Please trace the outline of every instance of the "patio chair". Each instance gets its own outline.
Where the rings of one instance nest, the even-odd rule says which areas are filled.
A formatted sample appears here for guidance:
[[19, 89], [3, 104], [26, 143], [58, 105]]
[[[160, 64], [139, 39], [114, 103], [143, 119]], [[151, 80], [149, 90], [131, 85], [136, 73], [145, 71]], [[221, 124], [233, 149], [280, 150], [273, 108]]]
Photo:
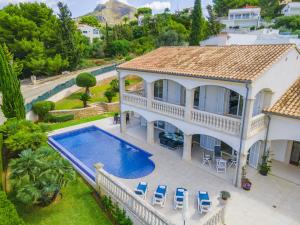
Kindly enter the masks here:
[[168, 139], [166, 137], [162, 136], [161, 138], [160, 136], [160, 145], [165, 147], [166, 146], [168, 145]]
[[168, 189], [166, 185], [158, 185], [158, 186], [155, 192], [154, 193], [152, 203], [154, 205], [161, 205], [159, 206], [164, 207], [166, 199], [167, 193], [167, 189]]
[[169, 148], [173, 150], [177, 148], [178, 146], [178, 142], [174, 140], [169, 139], [167, 142], [168, 149]]
[[181, 209], [183, 208], [184, 204], [184, 196], [186, 195], [187, 189], [183, 188], [177, 188], [174, 195], [174, 209], [180, 208]]
[[145, 200], [147, 195], [148, 189], [148, 184], [145, 182], [139, 182], [139, 183], [136, 189], [134, 190], [135, 194], [141, 197]]
[[236, 167], [237, 165], [237, 158], [235, 157], [229, 160], [229, 165], [227, 166], [231, 168], [232, 167]]
[[204, 212], [208, 212], [210, 210], [212, 203], [210, 200], [208, 192], [205, 192], [199, 191], [197, 195], [198, 209], [198, 211], [202, 214]]
[[226, 173], [227, 163], [228, 162], [222, 159], [217, 159], [216, 162], [216, 167], [217, 173]]
[[203, 158], [202, 165], [208, 165], [210, 168], [211, 164], [211, 156], [210, 155], [205, 153], [204, 151], [203, 153]]

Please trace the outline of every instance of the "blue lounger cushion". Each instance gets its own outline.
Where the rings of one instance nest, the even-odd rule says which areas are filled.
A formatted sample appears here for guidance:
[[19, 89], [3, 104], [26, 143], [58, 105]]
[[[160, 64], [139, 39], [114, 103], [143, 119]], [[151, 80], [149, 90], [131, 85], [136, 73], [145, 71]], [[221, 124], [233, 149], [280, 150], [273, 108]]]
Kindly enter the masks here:
[[163, 198], [166, 194], [167, 190], [167, 186], [165, 185], [159, 185], [156, 190], [155, 195], [156, 198]]
[[209, 197], [208, 192], [203, 192], [199, 191], [198, 196], [198, 197], [200, 201], [204, 200], [206, 201], [202, 202], [202, 205], [210, 205], [211, 203], [207, 201], [210, 201]]
[[182, 203], [184, 199], [184, 195], [185, 191], [188, 191], [184, 188], [177, 188], [176, 191], [176, 195], [175, 193], [176, 197], [176, 201], [181, 202], [182, 200]]
[[135, 191], [136, 194], [141, 195], [145, 194], [147, 190], [148, 184], [145, 182], [140, 182], [137, 187]]

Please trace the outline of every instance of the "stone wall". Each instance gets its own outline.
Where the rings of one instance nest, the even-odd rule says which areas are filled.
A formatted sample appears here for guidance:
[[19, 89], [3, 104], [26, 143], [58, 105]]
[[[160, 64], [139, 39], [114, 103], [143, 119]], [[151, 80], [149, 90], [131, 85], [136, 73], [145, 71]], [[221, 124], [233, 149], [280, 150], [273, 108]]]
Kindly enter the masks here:
[[116, 102], [112, 103], [99, 103], [100, 107], [101, 105], [105, 111], [110, 112], [116, 112], [120, 111], [120, 106], [119, 102]]

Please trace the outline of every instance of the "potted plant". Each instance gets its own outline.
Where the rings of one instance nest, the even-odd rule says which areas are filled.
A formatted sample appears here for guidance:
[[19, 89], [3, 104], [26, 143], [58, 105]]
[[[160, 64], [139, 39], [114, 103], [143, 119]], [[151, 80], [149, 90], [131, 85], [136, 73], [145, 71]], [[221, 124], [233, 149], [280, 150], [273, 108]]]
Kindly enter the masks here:
[[226, 204], [228, 199], [231, 197], [230, 193], [227, 191], [221, 191], [220, 193], [220, 197], [221, 203]]
[[249, 191], [251, 188], [252, 184], [250, 180], [246, 177], [246, 168], [244, 165], [242, 168], [242, 174], [241, 185], [243, 189]]
[[267, 151], [262, 157], [262, 163], [261, 163], [259, 171], [261, 175], [265, 176], [269, 175], [268, 174], [271, 170], [271, 160], [269, 156], [269, 151]]

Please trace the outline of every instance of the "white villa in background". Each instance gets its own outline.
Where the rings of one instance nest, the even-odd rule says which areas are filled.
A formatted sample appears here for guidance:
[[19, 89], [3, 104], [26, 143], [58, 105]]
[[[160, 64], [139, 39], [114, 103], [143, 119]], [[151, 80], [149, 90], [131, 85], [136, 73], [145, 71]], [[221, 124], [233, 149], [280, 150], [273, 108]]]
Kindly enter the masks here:
[[228, 13], [228, 18], [224, 19], [221, 19], [220, 22], [225, 25], [227, 29], [232, 28], [236, 29], [243, 28], [249, 28], [253, 27], [256, 28], [260, 26], [261, 17], [260, 15], [261, 9], [256, 7], [252, 7], [246, 6], [248, 7], [237, 9], [230, 9]]
[[85, 24], [78, 24], [78, 26], [77, 26], [79, 30], [80, 30], [82, 34], [88, 38], [89, 38], [90, 42], [92, 43], [95, 38], [101, 38], [101, 34], [99, 29], [95, 27], [90, 26]]
[[200, 46], [215, 46], [238, 45], [243, 45], [266, 44], [296, 44], [300, 49], [300, 40], [297, 35], [279, 34], [279, 30], [267, 28], [253, 31], [243, 32], [245, 31], [239, 31], [223, 32], [216, 36], [211, 37], [207, 40], [201, 41]]
[[287, 16], [300, 15], [300, 2], [291, 2], [287, 4], [282, 10], [282, 14], [285, 16]]
[[[159, 143], [159, 135], [162, 131], [181, 134], [184, 138], [183, 148], [175, 151], [181, 151], [182, 159], [189, 161], [195, 157], [201, 162], [204, 155], [211, 154], [213, 158], [216, 147], [220, 147], [223, 156], [237, 162], [232, 179], [236, 185], [240, 185], [241, 168], [247, 164], [252, 167], [258, 169], [264, 152], [270, 151], [273, 159], [277, 166], [273, 173], [288, 179], [284, 173], [286, 167], [292, 168], [299, 175], [300, 150], [300, 52], [294, 45], [287, 44], [283, 45], [258, 45], [214, 47], [164, 47], [118, 66], [118, 71], [120, 82], [121, 114], [121, 132], [130, 135], [134, 135], [128, 131], [133, 131], [151, 145]], [[127, 91], [125, 84], [126, 77], [133, 75], [142, 78], [143, 83], [137, 91]], [[130, 122], [126, 124], [126, 116], [130, 118]]]

